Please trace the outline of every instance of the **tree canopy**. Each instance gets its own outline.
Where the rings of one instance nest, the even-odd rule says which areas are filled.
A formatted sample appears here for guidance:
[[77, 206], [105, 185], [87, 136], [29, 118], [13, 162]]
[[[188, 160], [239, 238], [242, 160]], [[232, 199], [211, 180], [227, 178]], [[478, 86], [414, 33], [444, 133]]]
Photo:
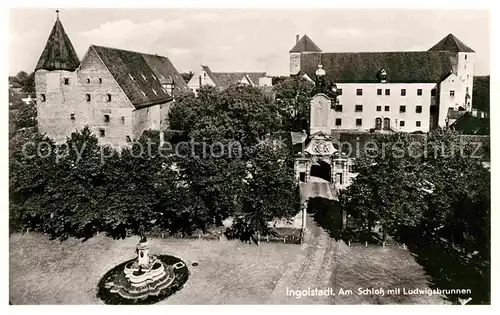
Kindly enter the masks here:
[[247, 232], [266, 233], [269, 220], [288, 218], [298, 213], [298, 197], [292, 166], [292, 156], [289, 148], [277, 146], [267, 136], [280, 129], [279, 119], [273, 103], [258, 88], [235, 86], [223, 91], [207, 88], [202, 89], [198, 98], [191, 97], [179, 98], [173, 106], [170, 115], [171, 126], [179, 131], [167, 132], [161, 144], [159, 132], [146, 132], [135, 142], [119, 151], [99, 145], [97, 137], [87, 127], [71, 134], [63, 144], [57, 145], [43, 135], [36, 134], [16, 142], [11, 153], [10, 166], [10, 208], [12, 230], [28, 228], [50, 234], [56, 238], [65, 239], [72, 236], [88, 238], [100, 231], [117, 238], [160, 231], [166, 234], [184, 233], [189, 235], [198, 229], [206, 230], [214, 224], [220, 226], [224, 220], [230, 217]]
[[314, 84], [304, 78], [296, 77], [289, 77], [277, 84], [273, 88], [275, 95], [275, 103], [282, 120], [282, 126], [283, 130], [292, 131], [296, 131], [309, 130], [310, 103], [311, 99], [311, 94], [314, 88]]

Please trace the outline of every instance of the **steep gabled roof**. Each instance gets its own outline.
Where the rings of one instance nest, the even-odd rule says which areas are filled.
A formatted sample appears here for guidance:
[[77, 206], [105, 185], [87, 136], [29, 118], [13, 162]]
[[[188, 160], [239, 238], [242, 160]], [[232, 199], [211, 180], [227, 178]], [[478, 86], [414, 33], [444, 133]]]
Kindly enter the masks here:
[[259, 86], [259, 78], [267, 76], [265, 72], [216, 72], [212, 74], [217, 78], [218, 86], [225, 87], [232, 85], [237, 84], [246, 76], [250, 79], [255, 86]]
[[473, 50], [462, 42], [452, 34], [450, 33], [435, 45], [428, 50], [431, 51], [440, 51], [461, 52], [474, 52], [474, 50]]
[[379, 73], [384, 68], [387, 73], [387, 82], [392, 83], [433, 83], [441, 82], [443, 78], [449, 74], [452, 69], [452, 61], [453, 53], [449, 52], [427, 51], [422, 52], [371, 52], [349, 53], [318, 53], [302, 54], [301, 59], [301, 70], [299, 75], [307, 74], [311, 78], [315, 78], [315, 73], [320, 62], [325, 70], [327, 79], [335, 83], [375, 83], [380, 82]]
[[214, 83], [216, 86], [220, 86], [220, 84], [216, 76], [215, 75], [208, 66], [202, 65], [202, 69], [207, 73], [210, 78]]
[[295, 45], [290, 51], [290, 53], [295, 52], [322, 52], [322, 50], [306, 35], [304, 35]]
[[94, 49], [133, 105], [139, 107], [162, 103], [172, 100], [172, 97], [167, 89], [161, 85], [174, 83], [180, 87], [175, 92], [188, 93], [186, 84], [172, 64], [166, 57], [118, 49], [92, 45], [90, 49]]
[[246, 74], [251, 80], [255, 86], [259, 86], [259, 78], [268, 76], [266, 72], [247, 72]]
[[43, 51], [36, 66], [35, 71], [40, 69], [49, 70], [62, 70], [73, 71], [78, 68], [80, 62], [75, 50], [58, 17], [57, 18]]

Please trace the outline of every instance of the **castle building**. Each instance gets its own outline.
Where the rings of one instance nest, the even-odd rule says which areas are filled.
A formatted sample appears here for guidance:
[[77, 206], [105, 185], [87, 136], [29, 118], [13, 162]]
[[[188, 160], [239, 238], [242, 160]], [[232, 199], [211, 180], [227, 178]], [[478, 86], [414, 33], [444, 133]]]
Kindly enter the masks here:
[[311, 110], [311, 134], [318, 132], [329, 134], [336, 131], [377, 132], [426, 132], [438, 126], [445, 127], [447, 123], [447, 117], [455, 112], [471, 111], [475, 52], [450, 33], [427, 51], [380, 52], [358, 52], [324, 53], [306, 34], [299, 40], [298, 34], [295, 45], [290, 51], [290, 75], [303, 77], [315, 82], [315, 74], [320, 64], [325, 74], [326, 80], [336, 85], [339, 103], [334, 106], [326, 99], [317, 98], [316, 103]]
[[188, 85], [192, 92], [197, 95], [200, 87], [205, 86], [213, 86], [221, 90], [233, 85], [242, 84], [257, 87], [268, 87], [272, 86], [272, 80], [267, 76], [266, 72], [213, 72], [207, 65], [201, 65], [200, 71], [196, 72], [188, 83]]
[[35, 69], [35, 79], [38, 127], [40, 132], [45, 134], [57, 143], [64, 142], [71, 133], [88, 125], [99, 140], [100, 144], [119, 147], [139, 138], [144, 130], [165, 130], [168, 126], [168, 111], [177, 96], [190, 94], [189, 88], [173, 65], [167, 57], [93, 45], [89, 47], [81, 62], [58, 16]]

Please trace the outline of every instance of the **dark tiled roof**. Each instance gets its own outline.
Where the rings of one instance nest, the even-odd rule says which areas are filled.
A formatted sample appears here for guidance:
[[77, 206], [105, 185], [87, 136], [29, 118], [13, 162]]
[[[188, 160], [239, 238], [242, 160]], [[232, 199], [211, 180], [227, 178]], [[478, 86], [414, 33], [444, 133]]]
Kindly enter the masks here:
[[489, 119], [483, 118], [474, 117], [470, 112], [466, 112], [452, 124], [451, 124], [450, 128], [457, 130], [464, 134], [469, 135], [490, 135], [490, 126]]
[[306, 35], [304, 35], [295, 45], [290, 51], [291, 53], [294, 52], [322, 52], [322, 50]]
[[267, 76], [265, 72], [216, 72], [212, 74], [214, 74], [217, 79], [219, 86], [225, 87], [239, 83], [245, 76], [248, 76], [254, 85], [257, 86], [259, 85], [259, 78]]
[[430, 83], [439, 82], [448, 75], [452, 69], [452, 61], [453, 53], [449, 52], [426, 51], [424, 52], [371, 52], [349, 53], [310, 53], [301, 55], [301, 70], [299, 75], [307, 74], [311, 78], [315, 78], [315, 73], [320, 62], [325, 70], [327, 79], [336, 83], [375, 83], [380, 82], [379, 73], [384, 68], [387, 72], [387, 82], [392, 83]]
[[168, 58], [162, 56], [146, 54], [142, 54], [154, 72], [160, 83], [165, 84], [171, 84], [173, 79], [175, 87], [174, 94], [175, 96], [182, 95], [191, 94], [190, 90], [187, 84], [171, 62]]
[[452, 119], [458, 119], [463, 116], [466, 112], [465, 111], [461, 111], [455, 110], [450, 108], [449, 110], [448, 108], [447, 118]]
[[57, 18], [43, 51], [36, 66], [35, 71], [40, 69], [49, 70], [64, 70], [73, 71], [78, 68], [80, 62], [75, 50], [60, 21], [59, 18]]
[[428, 50], [431, 51], [440, 51], [461, 52], [474, 52], [474, 50], [473, 50], [462, 42], [452, 34], [450, 33], [435, 45]]
[[167, 89], [162, 86], [162, 83], [171, 83], [173, 81], [179, 88], [177, 92], [188, 93], [186, 84], [173, 65], [166, 57], [135, 52], [93, 45], [90, 49], [94, 49], [129, 99], [134, 106], [141, 107], [170, 101], [172, 97]]

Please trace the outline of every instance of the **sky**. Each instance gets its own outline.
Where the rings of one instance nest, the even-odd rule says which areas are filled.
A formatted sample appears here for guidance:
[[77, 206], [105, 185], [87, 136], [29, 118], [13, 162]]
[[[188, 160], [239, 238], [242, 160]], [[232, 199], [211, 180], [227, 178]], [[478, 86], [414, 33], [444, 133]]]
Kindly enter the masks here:
[[[227, 10], [205, 9], [67, 9], [60, 9], [60, 19], [81, 61], [90, 44], [99, 45], [167, 56], [180, 72], [197, 71], [201, 64], [208, 65], [214, 72], [247, 71], [266, 72], [270, 75], [289, 75], [289, 50], [294, 46], [296, 34], [306, 34], [325, 52], [416, 51], [427, 50], [448, 34], [452, 33], [476, 52], [475, 76], [490, 74], [490, 18], [487, 10], [421, 10], [401, 9], [397, 10], [379, 9], [295, 9]], [[11, 9], [9, 16], [9, 74], [13, 75], [22, 70], [29, 72], [33, 71], [56, 19], [55, 9]]]

